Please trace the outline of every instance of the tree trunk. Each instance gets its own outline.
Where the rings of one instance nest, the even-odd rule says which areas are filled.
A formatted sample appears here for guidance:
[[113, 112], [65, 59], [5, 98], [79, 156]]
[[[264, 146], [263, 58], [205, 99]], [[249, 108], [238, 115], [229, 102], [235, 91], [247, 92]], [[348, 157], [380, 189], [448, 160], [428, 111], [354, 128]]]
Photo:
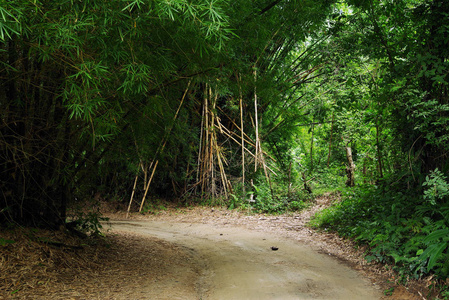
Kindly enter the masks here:
[[379, 122], [377, 118], [376, 123], [376, 134], [377, 150], [379, 175], [380, 180], [382, 177], [383, 179], [383, 169], [382, 154], [380, 142], [379, 138], [380, 134], [380, 131], [378, 122]]
[[330, 137], [329, 148], [328, 153], [328, 157], [327, 166], [329, 169], [330, 162], [331, 152], [332, 144], [333, 134], [333, 130], [335, 115], [333, 112], [332, 117], [331, 128]]
[[312, 130], [311, 134], [312, 133], [311, 139], [310, 156], [310, 163], [311, 161], [310, 170], [312, 173], [313, 169], [313, 152], [314, 136], [314, 128], [313, 119], [312, 121], [312, 125], [311, 132]]
[[348, 160], [348, 164], [346, 168], [347, 178], [346, 184], [347, 186], [352, 187], [355, 185], [355, 165], [353, 161], [352, 155], [352, 151], [351, 147], [347, 146], [346, 147], [346, 155]]

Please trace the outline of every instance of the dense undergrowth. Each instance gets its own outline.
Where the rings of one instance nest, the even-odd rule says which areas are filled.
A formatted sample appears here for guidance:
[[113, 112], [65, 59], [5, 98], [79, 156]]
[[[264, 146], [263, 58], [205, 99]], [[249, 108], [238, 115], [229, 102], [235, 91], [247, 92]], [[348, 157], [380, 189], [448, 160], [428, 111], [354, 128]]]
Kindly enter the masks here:
[[436, 170], [425, 178], [419, 193], [414, 189], [410, 188], [404, 179], [398, 182], [386, 182], [378, 186], [361, 186], [351, 189], [343, 189], [341, 201], [316, 215], [311, 225], [315, 227], [338, 232], [341, 236], [354, 239], [358, 242], [369, 246], [366, 257], [367, 261], [375, 261], [389, 265], [400, 274], [401, 280], [405, 281], [410, 278], [416, 279], [431, 276], [437, 280], [432, 281], [442, 290], [441, 294], [445, 299], [449, 299], [449, 288], [446, 283], [449, 273], [449, 185], [445, 176], [440, 171]]
[[[241, 184], [236, 184], [232, 192], [227, 197], [223, 196], [198, 198], [200, 197], [188, 197], [175, 200], [171, 199], [154, 198], [147, 201], [143, 207], [140, 213], [157, 213], [171, 206], [184, 206], [188, 207], [197, 205], [211, 207], [218, 206], [225, 207], [231, 210], [235, 209], [245, 211], [250, 211], [254, 213], [279, 214], [302, 210], [310, 206], [314, 197], [312, 193], [305, 190], [300, 183], [294, 186], [281, 180], [277, 181], [273, 181], [269, 184], [262, 178], [247, 186], [243, 189]], [[132, 211], [137, 211], [139, 207], [138, 203], [134, 203]], [[123, 201], [122, 205], [126, 204]]]
[[225, 204], [230, 209], [235, 209], [250, 210], [257, 213], [279, 214], [291, 211], [299, 211], [309, 206], [312, 195], [300, 187], [292, 188], [288, 188], [288, 183], [278, 182], [273, 182], [269, 185], [261, 179], [260, 181], [243, 190], [241, 186], [236, 187], [234, 192]]

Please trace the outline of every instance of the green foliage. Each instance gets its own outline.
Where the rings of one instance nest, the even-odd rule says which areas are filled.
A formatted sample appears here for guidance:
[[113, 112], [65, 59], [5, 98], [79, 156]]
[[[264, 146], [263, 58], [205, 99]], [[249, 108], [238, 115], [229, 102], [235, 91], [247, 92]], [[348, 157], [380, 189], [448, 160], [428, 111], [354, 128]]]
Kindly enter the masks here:
[[[376, 261], [393, 265], [394, 269], [405, 276], [416, 278], [433, 273], [443, 279], [449, 276], [448, 250], [449, 240], [449, 221], [446, 217], [449, 206], [448, 201], [440, 202], [439, 208], [435, 208], [431, 201], [423, 201], [425, 190], [421, 196], [417, 195], [411, 190], [402, 189], [401, 184], [389, 182], [393, 187], [389, 185], [377, 187], [360, 187], [350, 192], [343, 193], [342, 201], [318, 214], [310, 224], [316, 227], [336, 231], [343, 236], [354, 239], [358, 242], [370, 246], [366, 257], [368, 261]], [[424, 186], [434, 187], [436, 182], [443, 186], [447, 184], [445, 180], [437, 176], [437, 171], [428, 177]]]
[[300, 211], [308, 207], [309, 205], [306, 201], [302, 200], [295, 201], [295, 200], [288, 203], [288, 210], [291, 211]]
[[[64, 220], [66, 204], [77, 197], [91, 194], [93, 189], [105, 182], [121, 181], [120, 188], [112, 192], [124, 192], [123, 183], [140, 161], [146, 164], [155, 153], [148, 144], [158, 145], [162, 136], [166, 135], [165, 124], [172, 120], [176, 105], [186, 86], [186, 78], [205, 72], [216, 65], [216, 57], [233, 33], [229, 26], [228, 1], [157, 1], [64, 1], [0, 1], [0, 91], [1, 113], [3, 122], [0, 126], [1, 137], [0, 158], [5, 164], [0, 173], [0, 188], [4, 196], [0, 202], [0, 222], [11, 220], [19, 223], [57, 228]], [[145, 129], [149, 137], [132, 137], [130, 125], [138, 125]], [[84, 224], [87, 230], [97, 231], [93, 216], [83, 216], [82, 219], [92, 220]], [[137, 157], [122, 154], [139, 146]], [[167, 170], [160, 182], [167, 178], [166, 173], [176, 174], [178, 170]], [[162, 107], [147, 114], [155, 106]], [[200, 57], [206, 53], [210, 55], [207, 59]], [[168, 155], [156, 159], [167, 160]], [[18, 142], [22, 148], [14, 147]], [[184, 161], [185, 155], [178, 160]]]
[[230, 210], [237, 208], [239, 205], [242, 206], [242, 203], [240, 203], [239, 197], [234, 194], [230, 194], [229, 204], [228, 205], [228, 209], [232, 209]]
[[426, 181], [423, 184], [423, 186], [428, 188], [424, 192], [424, 199], [432, 205], [436, 205], [437, 203], [445, 200], [449, 200], [448, 195], [449, 197], [449, 183], [447, 182], [447, 178], [438, 168], [433, 171], [426, 177]]
[[247, 199], [250, 199], [251, 193], [254, 202], [248, 202], [248, 204], [253, 211], [261, 213], [278, 214], [290, 211], [299, 211], [307, 207], [311, 196], [306, 193], [308, 192], [298, 191], [292, 191], [288, 195], [288, 189], [284, 184], [277, 182], [272, 183], [272, 191], [269, 185], [263, 181], [259, 181], [258, 183], [253, 185], [253, 190], [247, 193]]
[[[320, 195], [328, 192], [332, 192], [344, 188], [346, 179], [345, 176], [345, 167], [343, 163], [339, 164], [333, 163], [329, 168], [325, 166], [318, 166], [313, 174], [316, 178], [312, 182], [314, 185], [313, 193], [316, 195]], [[359, 182], [358, 177], [355, 181]]]
[[[351, 146], [356, 169], [356, 183], [366, 185], [354, 190], [343, 190], [344, 200], [335, 207], [323, 212], [314, 222], [371, 245], [370, 259], [392, 263], [416, 277], [431, 271], [443, 276], [447, 273], [443, 258], [448, 252], [444, 236], [449, 221], [448, 148], [449, 103], [447, 74], [449, 53], [447, 45], [449, 6], [448, 1], [353, 1], [333, 3], [338, 1], [275, 1], [269, 4], [263, 1], [198, 0], [149, 1], [143, 0], [119, 1], [35, 1], [0, 1], [0, 116], [0, 159], [3, 163], [0, 173], [0, 223], [11, 221], [57, 228], [64, 220], [66, 206], [77, 197], [88, 198], [99, 189], [109, 196], [124, 200], [133, 191], [138, 199], [144, 195], [142, 180], [149, 182], [152, 164], [159, 163], [148, 192], [167, 199], [185, 197], [209, 205], [223, 205], [266, 213], [280, 213], [304, 208], [311, 196], [308, 190], [319, 193], [344, 186], [347, 161], [344, 147]], [[242, 130], [244, 134], [246, 151], [255, 154], [261, 149], [270, 174], [270, 184], [253, 168], [254, 158], [241, 152]], [[101, 228], [99, 212], [86, 212], [78, 216], [80, 229], [97, 234]], [[164, 204], [148, 202], [143, 212], [164, 209]], [[245, 194], [239, 185], [243, 174], [247, 182]], [[379, 180], [387, 180], [391, 185], [371, 186]], [[233, 191], [228, 200], [224, 197], [226, 188]], [[132, 183], [136, 175], [138, 184], [134, 192]], [[388, 177], [404, 178], [396, 183]], [[262, 148], [254, 147], [259, 139]]]
[[[316, 147], [323, 147], [325, 140], [329, 146], [330, 162], [328, 169], [345, 163], [341, 153], [342, 141], [351, 145], [356, 166], [356, 182], [360, 185], [352, 190], [343, 189], [343, 198], [341, 202], [317, 215], [310, 225], [330, 230], [369, 246], [367, 260], [391, 264], [402, 276], [416, 278], [432, 274], [441, 279], [448, 278], [449, 244], [449, 185], [447, 180], [448, 160], [448, 104], [447, 71], [449, 54], [447, 43], [448, 28], [445, 23], [449, 10], [448, 1], [382, 1], [350, 1], [351, 11], [340, 10], [340, 17], [334, 21], [334, 32], [328, 42], [317, 45], [328, 61], [324, 81], [316, 80], [316, 88], [331, 89], [335, 98], [319, 97], [324, 101], [333, 105], [326, 105], [325, 121], [333, 123], [333, 140], [328, 133], [330, 128], [323, 124], [319, 130], [315, 129]], [[330, 182], [338, 178], [338, 172], [326, 170], [332, 176], [321, 175]], [[324, 113], [311, 110], [316, 120]], [[316, 158], [310, 153], [311, 158], [316, 162], [322, 154]], [[324, 167], [316, 167], [314, 175]], [[322, 188], [319, 180], [317, 187]]]
[[93, 209], [86, 211], [81, 208], [79, 208], [74, 211], [72, 219], [74, 224], [76, 224], [76, 229], [88, 235], [93, 236], [104, 236], [104, 233], [102, 232], [103, 228], [102, 222], [106, 222], [109, 221], [109, 218], [103, 217], [101, 215], [98, 208], [97, 209]]
[[394, 287], [390, 287], [392, 288], [389, 288], [384, 291], [384, 295], [387, 296], [392, 296], [395, 288]]
[[261, 183], [257, 183], [253, 185], [254, 191], [248, 194], [253, 194], [254, 200], [255, 202], [251, 205], [255, 210], [259, 212], [272, 213], [280, 212], [285, 204], [278, 201], [277, 202], [275, 197], [273, 200], [272, 194], [270, 188], [268, 184]]
[[[424, 261], [428, 260], [427, 265], [427, 273], [435, 267], [435, 271], [446, 278], [449, 274], [449, 263], [447, 260], [448, 254], [443, 255], [443, 252], [448, 248], [449, 244], [449, 228], [445, 228], [443, 229], [439, 229], [434, 231], [424, 238], [423, 242], [427, 247], [421, 254], [419, 258], [420, 260]], [[441, 263], [437, 264], [438, 260]]]
[[167, 210], [167, 206], [162, 201], [152, 200], [148, 200], [150, 201], [146, 201], [146, 202], [142, 209], [141, 213], [145, 214], [143, 213], [157, 214], [158, 212]]
[[0, 246], [8, 246], [6, 245], [11, 244], [16, 243], [14, 242], [16, 241], [7, 239], [1, 238], [0, 239]]

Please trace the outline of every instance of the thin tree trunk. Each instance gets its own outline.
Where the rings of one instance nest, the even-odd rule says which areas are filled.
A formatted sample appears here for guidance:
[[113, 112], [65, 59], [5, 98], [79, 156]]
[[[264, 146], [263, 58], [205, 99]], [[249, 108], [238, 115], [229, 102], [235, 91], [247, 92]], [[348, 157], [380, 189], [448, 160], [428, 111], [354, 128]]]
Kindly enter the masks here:
[[363, 167], [362, 172], [364, 180], [364, 183], [366, 183], [366, 176], [367, 172], [366, 163], [366, 159], [364, 159], [363, 162]]
[[333, 127], [334, 123], [335, 113], [333, 112], [332, 116], [331, 129], [330, 138], [328, 154], [328, 158], [327, 167], [329, 168], [330, 163], [331, 151], [333, 135]]
[[376, 119], [376, 138], [377, 148], [378, 164], [379, 174], [380, 178], [383, 178], [383, 166], [381, 149], [380, 140], [379, 142], [380, 131], [378, 121], [378, 119]]
[[313, 171], [313, 153], [314, 137], [314, 128], [313, 119], [312, 122], [312, 128], [311, 145], [310, 154], [311, 166], [310, 171]]
[[348, 160], [348, 164], [346, 168], [347, 176], [346, 186], [353, 187], [355, 184], [355, 165], [353, 161], [352, 155], [352, 151], [351, 147], [347, 145], [345, 149], [346, 151], [346, 155]]
[[303, 184], [304, 190], [308, 192], [310, 194], [312, 194], [312, 191], [309, 185], [308, 184], [309, 181], [312, 180], [313, 180], [313, 178], [309, 180], [308, 181], [305, 173], [306, 172], [302, 172]]
[[288, 199], [292, 198], [291, 197], [291, 184], [292, 186], [291, 179], [291, 174], [292, 162], [290, 161], [288, 173]]

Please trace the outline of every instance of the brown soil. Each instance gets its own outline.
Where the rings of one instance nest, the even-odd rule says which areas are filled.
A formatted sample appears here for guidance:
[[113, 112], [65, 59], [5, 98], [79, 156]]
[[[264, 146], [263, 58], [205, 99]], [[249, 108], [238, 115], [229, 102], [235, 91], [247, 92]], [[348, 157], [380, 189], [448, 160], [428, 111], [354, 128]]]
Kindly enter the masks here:
[[[224, 283], [231, 279], [225, 277], [228, 268], [236, 266], [216, 262], [223, 258], [211, 252], [231, 247], [259, 255], [253, 259], [254, 263], [268, 258], [277, 260], [267, 262], [265, 266], [278, 265], [281, 270], [286, 270], [290, 267], [297, 268], [298, 261], [290, 261], [288, 257], [280, 256], [290, 247], [305, 245], [324, 257], [331, 257], [344, 268], [355, 270], [358, 278], [368, 278], [366, 289], [383, 299], [427, 299], [426, 282], [413, 282], [407, 287], [397, 285], [394, 273], [386, 270], [384, 266], [366, 263], [363, 257], [363, 250], [333, 234], [314, 231], [304, 225], [314, 213], [335, 200], [330, 197], [322, 197], [309, 209], [303, 212], [279, 216], [269, 216], [223, 209], [202, 207], [179, 209], [173, 208], [151, 215], [134, 214], [119, 228], [119, 222], [114, 222], [116, 227], [108, 233], [108, 242], [93, 240], [89, 244], [61, 233], [18, 231], [1, 231], [1, 238], [14, 240], [16, 243], [0, 246], [0, 299], [195, 299], [252, 299], [248, 295], [236, 298], [229, 294], [216, 294], [226, 287], [217, 286], [216, 278]], [[344, 298], [328, 296], [328, 281], [317, 287], [318, 280], [309, 278], [304, 287], [308, 293], [302, 298], [329, 299]], [[109, 213], [105, 215], [115, 220], [126, 220], [123, 212]], [[253, 235], [258, 244], [245, 245], [238, 237], [245, 232], [244, 243]], [[354, 284], [347, 288], [354, 292], [365, 284]], [[218, 248], [211, 250], [205, 246], [227, 242]], [[394, 291], [392, 296], [382, 296], [386, 289]], [[276, 299], [302, 299], [282, 295]], [[268, 246], [279, 246], [279, 251], [273, 252]], [[245, 289], [250, 291], [254, 284], [249, 282]], [[251, 269], [239, 271], [251, 274]], [[164, 223], [164, 229], [155, 230]], [[210, 236], [204, 236], [207, 227]], [[270, 286], [265, 281], [261, 286]], [[278, 272], [275, 268], [269, 272]], [[50, 240], [54, 243], [43, 243]], [[285, 290], [292, 286], [286, 285]]]

